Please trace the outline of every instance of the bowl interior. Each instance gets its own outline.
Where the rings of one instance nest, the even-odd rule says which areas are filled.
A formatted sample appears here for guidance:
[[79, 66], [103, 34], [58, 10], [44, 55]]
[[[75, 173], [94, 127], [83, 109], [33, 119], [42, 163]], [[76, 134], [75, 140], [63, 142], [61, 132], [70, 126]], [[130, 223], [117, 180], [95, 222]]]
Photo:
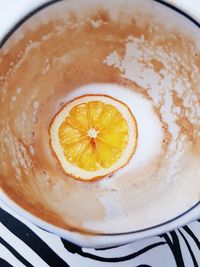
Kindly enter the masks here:
[[[85, 1], [60, 1], [42, 9], [26, 20], [10, 37], [3, 45], [0, 52], [0, 99], [1, 103], [0, 116], [0, 174], [2, 190], [19, 205], [32, 214], [58, 227], [83, 233], [104, 234], [115, 234], [141, 230], [163, 223], [185, 212], [198, 202], [200, 194], [199, 183], [200, 141], [199, 130], [200, 108], [199, 87], [200, 55], [199, 48], [200, 32], [199, 27], [183, 16], [158, 2], [149, 0], [135, 1]], [[49, 127], [54, 116], [67, 102], [84, 94], [104, 94], [119, 99], [130, 107], [138, 123], [138, 146], [135, 154], [127, 166], [108, 177], [92, 183], [79, 182], [67, 175], [62, 169], [49, 145]]]

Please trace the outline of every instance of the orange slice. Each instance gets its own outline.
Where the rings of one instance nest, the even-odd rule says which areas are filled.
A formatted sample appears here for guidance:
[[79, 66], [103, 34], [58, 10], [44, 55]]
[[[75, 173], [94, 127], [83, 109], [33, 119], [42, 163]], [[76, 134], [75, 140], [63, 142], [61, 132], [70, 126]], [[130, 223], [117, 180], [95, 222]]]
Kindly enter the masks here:
[[53, 119], [50, 126], [50, 143], [52, 148], [64, 171], [71, 176], [77, 179], [88, 181], [106, 176], [125, 166], [133, 155], [135, 151], [137, 143], [137, 125], [134, 117], [127, 105], [112, 97], [104, 95], [83, 95], [67, 103], [56, 115]]

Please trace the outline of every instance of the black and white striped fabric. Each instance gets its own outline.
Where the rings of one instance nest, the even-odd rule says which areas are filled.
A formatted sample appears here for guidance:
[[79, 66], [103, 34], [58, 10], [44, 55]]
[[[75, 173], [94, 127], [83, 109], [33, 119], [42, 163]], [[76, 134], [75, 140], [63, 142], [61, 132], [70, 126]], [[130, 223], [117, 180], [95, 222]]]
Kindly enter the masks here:
[[28, 222], [13, 212], [3, 205], [0, 209], [0, 267], [8, 267], [12, 266], [17, 267], [95, 267], [164, 267], [200, 267], [200, 220], [190, 224], [177, 230], [144, 240], [138, 241], [130, 244], [108, 249], [90, 249], [82, 248], [63, 240], [56, 236], [47, 232]]

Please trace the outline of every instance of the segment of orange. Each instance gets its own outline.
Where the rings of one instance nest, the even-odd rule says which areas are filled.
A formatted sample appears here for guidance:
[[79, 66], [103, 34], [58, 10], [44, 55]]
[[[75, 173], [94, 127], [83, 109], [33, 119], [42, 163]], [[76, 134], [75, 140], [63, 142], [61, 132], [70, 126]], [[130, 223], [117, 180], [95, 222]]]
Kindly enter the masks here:
[[50, 126], [50, 143], [52, 148], [64, 171], [71, 176], [77, 179], [88, 181], [106, 176], [114, 172], [127, 164], [135, 151], [137, 143], [137, 126], [136, 121], [131, 111], [127, 105], [118, 100], [106, 95], [83, 95], [67, 103], [54, 117]]

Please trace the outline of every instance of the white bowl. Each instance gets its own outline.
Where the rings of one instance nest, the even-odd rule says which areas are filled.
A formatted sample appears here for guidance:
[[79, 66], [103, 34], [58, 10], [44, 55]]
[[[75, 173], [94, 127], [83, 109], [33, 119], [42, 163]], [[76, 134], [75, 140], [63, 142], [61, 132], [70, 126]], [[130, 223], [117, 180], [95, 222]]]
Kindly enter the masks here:
[[[58, 235], [68, 240], [84, 247], [108, 247], [120, 245], [140, 239], [166, 232], [186, 224], [200, 217], [200, 202], [194, 202], [182, 212], [177, 214], [158, 224], [152, 225], [151, 221], [148, 228], [148, 221], [144, 223], [147, 226], [140, 229], [133, 228], [133, 231], [118, 233], [110, 233], [90, 235], [88, 234], [82, 234], [57, 227], [35, 216], [21, 207], [16, 203], [1, 189], [0, 192], [0, 201], [14, 210], [28, 220], [45, 230]], [[139, 1], [140, 9], [142, 6], [145, 12], [155, 12], [159, 10], [159, 14], [156, 12], [156, 19], [161, 19], [165, 20], [166, 27], [172, 28], [176, 27], [183, 32], [192, 29], [190, 33], [195, 39], [200, 40], [200, 19], [196, 16], [182, 11], [183, 8], [179, 6], [178, 8], [171, 4], [160, 1], [143, 0]], [[33, 6], [25, 11], [29, 14], [24, 17], [24, 14], [17, 14], [17, 24], [10, 29], [10, 25], [8, 22], [8, 27], [5, 31], [11, 30], [4, 37], [2, 43], [4, 43], [15, 30], [25, 21], [31, 16], [48, 6], [60, 1], [54, 1], [40, 6], [33, 10]], [[181, 22], [185, 20], [184, 28], [181, 29]], [[149, 83], [154, 83], [153, 76], [149, 79]], [[132, 5], [138, 5], [138, 1], [133, 1]], [[194, 26], [187, 26], [187, 22]], [[139, 78], [136, 82], [140, 83]], [[175, 21], [172, 21], [173, 17]], [[128, 75], [131, 76], [130, 72]]]

